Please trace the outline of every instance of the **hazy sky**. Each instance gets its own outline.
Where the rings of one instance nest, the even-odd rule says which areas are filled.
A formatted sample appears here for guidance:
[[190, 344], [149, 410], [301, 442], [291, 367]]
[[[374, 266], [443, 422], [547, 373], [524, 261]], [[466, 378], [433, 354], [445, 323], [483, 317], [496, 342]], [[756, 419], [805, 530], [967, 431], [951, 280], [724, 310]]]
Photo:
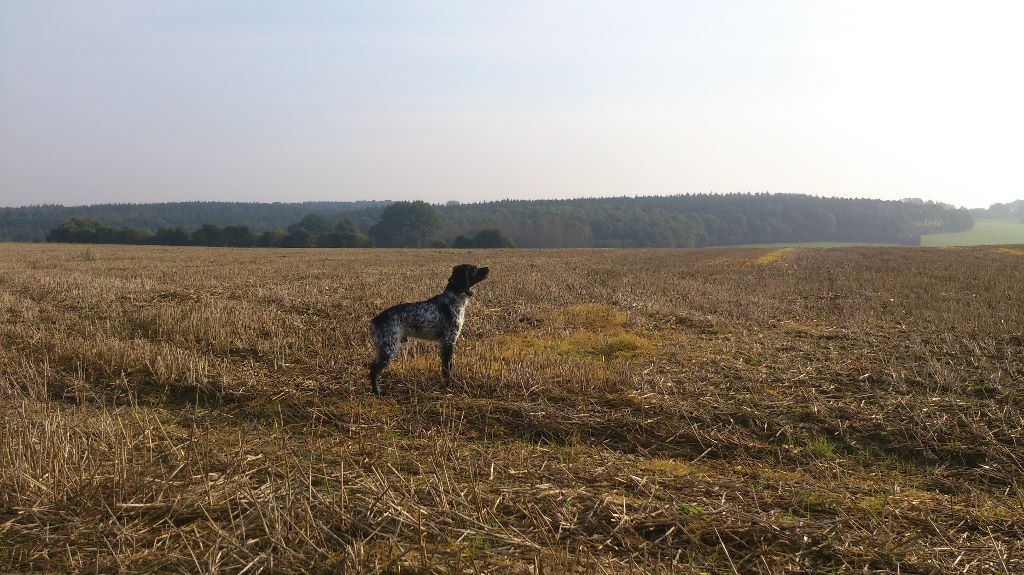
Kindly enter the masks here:
[[848, 1], [612, 1], [277, 2], [0, 0], [0, 205], [201, 200], [285, 201], [419, 198], [427, 201], [758, 191], [887, 198], [916, 196], [973, 207], [1024, 197], [1024, 2]]

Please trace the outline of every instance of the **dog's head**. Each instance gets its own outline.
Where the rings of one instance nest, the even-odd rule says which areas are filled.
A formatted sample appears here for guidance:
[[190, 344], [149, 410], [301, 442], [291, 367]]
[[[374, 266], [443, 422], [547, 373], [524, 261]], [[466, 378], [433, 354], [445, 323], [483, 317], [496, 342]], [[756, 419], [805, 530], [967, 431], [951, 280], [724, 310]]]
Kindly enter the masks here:
[[473, 292], [469, 288], [487, 278], [489, 271], [489, 267], [480, 267], [470, 264], [461, 264], [452, 268], [452, 273], [448, 281], [446, 291], [452, 291], [466, 294], [472, 296]]

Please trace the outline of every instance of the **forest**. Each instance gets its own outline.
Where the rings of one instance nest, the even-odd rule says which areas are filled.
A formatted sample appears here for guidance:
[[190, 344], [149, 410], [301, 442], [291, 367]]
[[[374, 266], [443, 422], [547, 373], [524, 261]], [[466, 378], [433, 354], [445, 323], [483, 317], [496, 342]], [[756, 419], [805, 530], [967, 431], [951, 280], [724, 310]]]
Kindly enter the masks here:
[[974, 221], [968, 212], [939, 203], [864, 199], [827, 198], [790, 194], [701, 194], [660, 197], [575, 199], [571, 200], [509, 201], [454, 206], [442, 209], [444, 221], [441, 237], [448, 238], [482, 228], [502, 229], [521, 247], [694, 247], [792, 242], [863, 242], [919, 245], [921, 234], [970, 229]]
[[1024, 199], [1019, 199], [1014, 201], [1005, 203], [996, 203], [991, 205], [987, 208], [979, 208], [970, 210], [971, 215], [977, 219], [994, 219], [1008, 221], [1018, 221], [1024, 224]]
[[116, 228], [131, 227], [156, 231], [163, 227], [195, 230], [206, 224], [221, 226], [243, 225], [257, 233], [278, 228], [283, 229], [310, 213], [321, 213], [335, 218], [342, 213], [376, 207], [382, 208], [392, 202], [377, 201], [276, 203], [238, 202], [203, 202], [195, 201], [139, 204], [102, 204], [82, 206], [44, 205], [7, 208], [0, 208], [0, 241], [34, 242], [43, 241], [51, 230], [63, 222], [75, 218], [93, 220]]
[[281, 204], [206, 202], [113, 205], [78, 207], [44, 206], [0, 209], [0, 240], [181, 245], [296, 247], [439, 247], [443, 246], [472, 247], [475, 237], [501, 235], [501, 242], [489, 247], [698, 247], [790, 242], [860, 242], [918, 245], [922, 234], [964, 231], [974, 226], [971, 212], [944, 204], [919, 200], [888, 201], [871, 199], [828, 198], [791, 194], [702, 194], [653, 197], [588, 198], [564, 200], [509, 200], [480, 203], [434, 205], [423, 202], [324, 202]]

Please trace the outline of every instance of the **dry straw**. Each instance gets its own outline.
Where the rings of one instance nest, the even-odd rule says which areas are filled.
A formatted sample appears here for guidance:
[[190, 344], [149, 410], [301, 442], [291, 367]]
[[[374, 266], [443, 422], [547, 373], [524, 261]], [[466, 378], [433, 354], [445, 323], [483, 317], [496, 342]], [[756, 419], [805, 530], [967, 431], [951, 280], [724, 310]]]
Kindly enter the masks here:
[[[927, 249], [560, 251], [463, 252], [379, 250], [256, 250], [89, 247], [0, 245], [0, 572], [181, 573], [1014, 573], [1024, 572], [1024, 448], [1024, 266], [1012, 251]], [[388, 304], [424, 298], [441, 287], [454, 258], [470, 258], [495, 270], [471, 304], [451, 390], [439, 388], [437, 351], [427, 344], [412, 345], [385, 378], [390, 395], [379, 401], [368, 394], [366, 320]]]

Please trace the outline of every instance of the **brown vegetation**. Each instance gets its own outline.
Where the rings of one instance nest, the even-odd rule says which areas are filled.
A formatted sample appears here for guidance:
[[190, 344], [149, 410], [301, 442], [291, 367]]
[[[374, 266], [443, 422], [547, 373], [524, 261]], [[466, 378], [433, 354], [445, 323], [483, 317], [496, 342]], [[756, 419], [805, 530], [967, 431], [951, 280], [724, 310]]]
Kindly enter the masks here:
[[[481, 573], [778, 573], [787, 572], [1020, 573], [1024, 568], [1024, 386], [1024, 260], [1007, 250], [866, 248], [773, 250], [548, 251], [234, 250], [229, 249], [0, 245], [0, 571], [269, 573], [274, 572]], [[417, 343], [384, 375], [389, 395], [379, 400], [369, 395], [367, 320], [389, 304], [429, 297], [443, 286], [449, 267], [464, 260], [493, 267], [471, 305], [450, 391], [441, 390], [436, 349]]]

